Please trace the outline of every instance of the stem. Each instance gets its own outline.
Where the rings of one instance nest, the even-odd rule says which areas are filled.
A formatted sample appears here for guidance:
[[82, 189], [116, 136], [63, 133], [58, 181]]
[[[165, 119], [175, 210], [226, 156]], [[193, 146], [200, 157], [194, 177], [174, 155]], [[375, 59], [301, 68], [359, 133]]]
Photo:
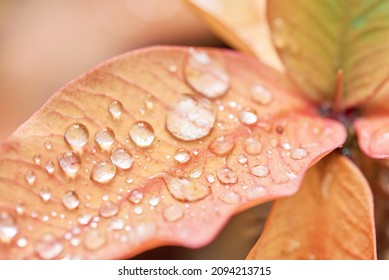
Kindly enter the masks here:
[[343, 103], [343, 71], [342, 69], [338, 69], [336, 76], [335, 90], [334, 97], [333, 108], [333, 112], [335, 116], [339, 114], [341, 111]]

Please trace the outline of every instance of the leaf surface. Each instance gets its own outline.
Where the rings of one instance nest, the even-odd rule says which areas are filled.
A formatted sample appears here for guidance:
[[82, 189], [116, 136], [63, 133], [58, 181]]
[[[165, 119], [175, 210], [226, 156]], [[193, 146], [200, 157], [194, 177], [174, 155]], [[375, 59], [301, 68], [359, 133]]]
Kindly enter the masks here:
[[343, 69], [343, 92], [344, 98], [342, 106], [347, 107], [355, 106], [365, 100], [389, 74], [389, 59], [387, 55], [389, 44], [388, 40], [389, 36], [389, 1], [383, 0], [365, 1], [361, 0], [351, 1], [311, 1], [307, 0], [287, 1], [276, 0], [269, 1], [268, 14], [274, 43], [283, 62], [290, 74], [309, 97], [321, 101], [333, 101], [335, 92], [336, 74], [339, 69]]
[[245, 0], [241, 1], [227, 0], [185, 0], [189, 5], [210, 27], [213, 31], [229, 44], [235, 48], [246, 52], [254, 54], [267, 64], [283, 72], [284, 68], [280, 60], [272, 43], [266, 16], [266, 0]]
[[0, 258], [18, 259], [23, 258], [85, 258], [99, 259], [128, 257], [154, 247], [168, 244], [198, 247], [209, 243], [233, 214], [254, 205], [282, 196], [291, 195], [297, 190], [305, 170], [323, 156], [343, 143], [346, 135], [343, 126], [335, 121], [321, 118], [285, 77], [249, 56], [231, 51], [170, 47], [156, 47], [128, 53], [104, 63], [62, 88], [34, 115], [0, 146]]
[[294, 196], [277, 200], [273, 205], [271, 212], [266, 223], [264, 231], [254, 247], [248, 255], [248, 259], [376, 259], [375, 232], [372, 196], [369, 185], [359, 170], [348, 158], [335, 153], [333, 153], [320, 161], [307, 172], [299, 191]]

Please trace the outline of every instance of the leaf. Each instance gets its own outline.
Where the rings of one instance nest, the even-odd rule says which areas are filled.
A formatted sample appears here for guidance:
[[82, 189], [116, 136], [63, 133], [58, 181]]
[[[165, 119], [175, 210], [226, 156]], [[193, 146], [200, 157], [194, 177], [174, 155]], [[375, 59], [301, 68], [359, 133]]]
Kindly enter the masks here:
[[389, 59], [387, 55], [389, 44], [388, 40], [389, 36], [388, 19], [389, 1], [385, 0], [365, 1], [361, 0], [349, 1], [330, 0], [326, 1], [311, 1], [307, 0], [287, 1], [276, 0], [269, 1], [268, 14], [274, 43], [283, 62], [290, 74], [309, 97], [321, 101], [330, 101], [334, 98], [336, 75], [339, 69], [343, 69], [343, 85], [344, 101], [343, 106], [347, 108], [357, 105], [369, 97], [389, 73]]
[[337, 122], [317, 116], [312, 106], [306, 102], [285, 77], [249, 56], [230, 51], [171, 47], [157, 47], [132, 52], [105, 62], [59, 90], [48, 102], [10, 137], [0, 148], [0, 258], [86, 258], [99, 259], [129, 257], [151, 248], [163, 245], [202, 246], [211, 241], [233, 214], [260, 203], [279, 197], [293, 194], [297, 189], [305, 170], [323, 156], [343, 143], [346, 135], [343, 126]]
[[277, 200], [274, 204], [265, 226], [265, 230], [249, 254], [247, 259], [376, 259], [375, 233], [372, 195], [368, 183], [359, 170], [349, 159], [333, 152], [331, 155], [323, 159], [307, 172], [301, 187], [297, 194], [291, 197]]
[[266, 11], [266, 0], [245, 0], [241, 1], [227, 0], [214, 0], [210, 1], [204, 0], [186, 0], [185, 2], [208, 24], [211, 29], [225, 41], [235, 48], [246, 52], [254, 54], [265, 63], [280, 71], [284, 71], [284, 67], [279, 58], [272, 43], [268, 25], [265, 13]]

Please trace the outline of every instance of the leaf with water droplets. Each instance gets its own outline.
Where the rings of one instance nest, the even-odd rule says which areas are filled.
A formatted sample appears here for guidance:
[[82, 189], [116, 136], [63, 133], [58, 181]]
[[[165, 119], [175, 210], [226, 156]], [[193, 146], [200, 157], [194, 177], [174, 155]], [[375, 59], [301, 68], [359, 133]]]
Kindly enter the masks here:
[[[0, 225], [1, 239], [0, 258], [116, 258], [132, 256], [151, 247], [169, 244], [198, 247], [210, 242], [233, 214], [253, 205], [296, 192], [305, 170], [324, 155], [343, 143], [346, 134], [342, 125], [332, 120], [321, 118], [290, 82], [282, 75], [249, 56], [231, 51], [185, 48], [151, 48], [130, 53], [106, 62], [67, 85], [52, 97], [45, 106], [15, 132], [0, 148], [0, 213], [4, 213]], [[177, 69], [171, 72], [172, 61]]]
[[360, 0], [352, 1], [342, 1], [334, 0], [322, 1], [300, 0], [293, 1], [273, 0], [268, 2], [268, 17], [274, 44], [286, 68], [292, 77], [306, 94], [315, 100], [324, 101], [333, 101], [337, 85], [337, 74], [339, 69], [343, 70], [343, 104], [338, 105], [348, 108], [359, 104], [375, 93], [375, 89], [382, 83], [389, 73], [389, 58], [387, 54], [389, 47], [389, 32], [388, 23], [389, 1], [385, 0], [364, 1]]
[[239, 1], [233, 0], [185, 0], [189, 5], [210, 27], [213, 31], [232, 46], [243, 51], [254, 54], [258, 57], [265, 63], [279, 70], [283, 70], [284, 68], [271, 41], [271, 37], [269, 32], [269, 28], [266, 17], [266, 0], [243, 0]]
[[263, 233], [249, 254], [247, 259], [376, 259], [376, 251], [374, 217], [371, 190], [366, 180], [356, 166], [346, 157], [334, 153], [319, 162], [306, 173], [301, 188], [294, 196], [277, 200], [274, 204], [265, 226]]

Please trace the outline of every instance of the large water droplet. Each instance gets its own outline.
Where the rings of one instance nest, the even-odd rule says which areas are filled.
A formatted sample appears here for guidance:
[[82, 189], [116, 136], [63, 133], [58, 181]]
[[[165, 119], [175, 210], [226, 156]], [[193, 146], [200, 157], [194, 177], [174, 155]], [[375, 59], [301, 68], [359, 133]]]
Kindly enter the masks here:
[[230, 78], [223, 63], [220, 59], [212, 58], [204, 51], [198, 51], [194, 49], [190, 49], [190, 54], [188, 58], [187, 62], [185, 66], [185, 74], [186, 80], [192, 88], [198, 92], [206, 97], [211, 98], [217, 98], [225, 95], [229, 88], [230, 84]]
[[184, 216], [184, 212], [182, 208], [178, 205], [176, 204], [172, 204], [165, 208], [163, 212], [163, 216], [167, 222], [175, 222], [179, 220]]
[[252, 87], [250, 91], [252, 99], [257, 103], [263, 105], [267, 105], [272, 101], [273, 97], [273, 95], [271, 91], [265, 87], [261, 85], [256, 85]]
[[46, 161], [45, 168], [46, 172], [49, 174], [53, 174], [55, 169], [55, 167], [54, 162], [50, 161], [48, 161], [47, 163]]
[[71, 178], [74, 178], [79, 170], [81, 165], [81, 160], [79, 156], [75, 153], [71, 151], [67, 151], [58, 157], [58, 161], [60, 166], [67, 176]]
[[9, 244], [17, 234], [18, 232], [18, 228], [16, 223], [14, 219], [6, 212], [0, 212], [0, 243], [2, 243]]
[[264, 165], [256, 165], [251, 168], [251, 173], [256, 176], [259, 177], [266, 177], [269, 173], [270, 171], [268, 167]]
[[216, 112], [208, 100], [190, 95], [182, 95], [180, 99], [172, 104], [169, 109], [166, 116], [166, 128], [172, 135], [179, 139], [186, 141], [193, 141], [204, 137], [209, 134], [215, 123], [216, 119]]
[[209, 146], [209, 148], [211, 151], [213, 153], [221, 156], [229, 154], [233, 149], [235, 145], [235, 140], [234, 136], [230, 135], [224, 135], [226, 136], [222, 136], [218, 137], [211, 142]]
[[117, 166], [119, 168], [126, 170], [131, 168], [133, 164], [133, 156], [127, 149], [123, 148], [117, 148], [112, 151], [110, 158], [113, 164]]
[[239, 120], [243, 123], [247, 125], [251, 125], [256, 123], [258, 120], [258, 118], [255, 110], [249, 107], [243, 108], [239, 115]]
[[99, 145], [101, 149], [105, 150], [109, 150], [112, 145], [115, 141], [115, 135], [114, 131], [110, 128], [109, 127], [105, 127], [96, 132], [95, 136], [95, 140], [98, 145]]
[[224, 168], [219, 168], [216, 172], [216, 174], [218, 178], [222, 184], [234, 184], [238, 182], [238, 178], [236, 174], [231, 168], [227, 167], [222, 167]]
[[110, 201], [106, 201], [100, 206], [99, 213], [102, 217], [107, 218], [113, 217], [114, 216], [118, 214], [120, 207], [119, 205], [114, 203]]
[[33, 185], [35, 184], [36, 178], [36, 174], [32, 171], [31, 170], [29, 171], [25, 174], [25, 179], [28, 184], [32, 186]]
[[104, 162], [100, 162], [94, 166], [91, 172], [91, 176], [90, 178], [94, 181], [102, 184], [110, 182], [115, 176], [116, 174], [116, 168], [114, 164], [110, 162], [106, 161], [102, 161]]
[[244, 149], [248, 154], [253, 155], [258, 155], [261, 153], [262, 149], [262, 144], [258, 138], [256, 137], [250, 137], [245, 140], [244, 141]]
[[184, 163], [188, 162], [191, 158], [190, 153], [186, 150], [182, 148], [178, 148], [180, 149], [177, 149], [174, 155], [174, 159], [179, 163]]
[[39, 191], [39, 195], [41, 199], [45, 202], [47, 202], [52, 198], [52, 194], [48, 188], [45, 187], [43, 188]]
[[207, 196], [210, 192], [209, 186], [206, 186], [199, 182], [193, 181], [183, 177], [170, 177], [165, 178], [165, 180], [169, 191], [173, 197], [179, 200], [193, 202], [202, 199]]
[[299, 160], [304, 159], [307, 155], [307, 151], [305, 149], [299, 148], [294, 150], [293, 150], [290, 156], [291, 156], [292, 159]]
[[107, 243], [107, 239], [106, 234], [102, 231], [96, 229], [89, 231], [85, 238], [84, 243], [85, 247], [90, 250], [93, 251], [97, 250], [101, 248]]
[[39, 258], [46, 260], [49, 260], [57, 258], [60, 256], [64, 249], [63, 243], [59, 241], [54, 235], [50, 233], [46, 233], [38, 240], [35, 246], [35, 251]]
[[113, 118], [113, 119], [118, 120], [119, 120], [122, 114], [123, 108], [122, 102], [114, 100], [109, 106], [109, 112]]
[[234, 191], [232, 190], [224, 190], [220, 192], [219, 197], [220, 200], [228, 204], [236, 204], [240, 202], [240, 195]]
[[139, 204], [142, 201], [143, 197], [143, 193], [141, 191], [137, 190], [133, 190], [130, 194], [128, 198], [129, 201], [135, 204]]
[[86, 145], [89, 139], [89, 132], [87, 128], [82, 124], [78, 123], [74, 123], [67, 127], [66, 131], [65, 132], [65, 139], [70, 145], [71, 146], [75, 148], [81, 148]]
[[134, 123], [133, 123], [130, 128], [129, 130], [129, 134], [132, 140], [135, 144], [136, 146], [141, 147], [149, 147], [153, 142], [155, 138], [154, 131], [153, 127], [148, 123], [143, 121], [138, 121]]
[[76, 209], [79, 206], [80, 202], [77, 193], [73, 192], [75, 191], [70, 191], [66, 193], [65, 193], [62, 198], [62, 202], [65, 207], [70, 210], [72, 210]]

